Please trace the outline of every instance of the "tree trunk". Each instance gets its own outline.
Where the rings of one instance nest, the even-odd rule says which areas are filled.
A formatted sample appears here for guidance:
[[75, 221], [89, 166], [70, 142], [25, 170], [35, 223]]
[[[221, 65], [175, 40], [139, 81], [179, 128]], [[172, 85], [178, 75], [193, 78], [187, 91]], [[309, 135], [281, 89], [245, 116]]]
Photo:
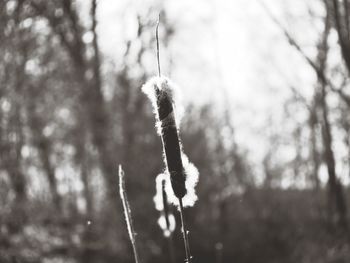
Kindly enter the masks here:
[[326, 163], [328, 172], [329, 205], [330, 215], [333, 219], [333, 214], [335, 214], [335, 220], [338, 225], [343, 228], [347, 230], [347, 212], [345, 200], [343, 191], [342, 186], [338, 179], [337, 180], [336, 172], [334, 154], [332, 148], [332, 140], [331, 129], [328, 118], [328, 107], [326, 101], [326, 88], [324, 84], [321, 87], [322, 94], [321, 101], [322, 111], [322, 115], [323, 121], [322, 130], [324, 149], [324, 159]]
[[312, 179], [314, 184], [314, 188], [316, 192], [319, 192], [320, 184], [320, 183], [318, 175], [320, 164], [319, 156], [317, 148], [317, 135], [316, 131], [317, 125], [317, 103], [316, 105], [317, 99], [315, 95], [314, 104], [310, 110], [309, 119], [310, 139], [310, 151], [312, 155], [313, 168]]

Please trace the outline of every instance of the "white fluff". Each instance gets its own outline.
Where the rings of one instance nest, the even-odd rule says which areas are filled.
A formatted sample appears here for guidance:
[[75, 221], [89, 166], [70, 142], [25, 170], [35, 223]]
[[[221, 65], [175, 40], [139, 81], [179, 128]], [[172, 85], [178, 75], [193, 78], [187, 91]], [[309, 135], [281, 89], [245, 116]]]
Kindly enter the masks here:
[[[194, 165], [194, 164], [190, 162], [187, 156], [183, 153], [182, 154], [182, 160], [186, 175], [186, 179], [185, 184], [187, 192], [185, 196], [183, 198], [183, 206], [186, 207], [191, 207], [194, 205], [198, 198], [195, 191], [195, 187], [197, 184], [199, 178], [199, 174], [198, 170]], [[174, 194], [174, 200], [168, 200], [178, 206], [179, 205], [178, 200]]]
[[[153, 199], [153, 200], [155, 204], [156, 210], [161, 211], [165, 210], [164, 209], [162, 191], [162, 181], [164, 180], [166, 181], [166, 185], [165, 188], [167, 188], [167, 181], [166, 174], [162, 173], [156, 177], [156, 193]], [[167, 193], [167, 190], [166, 191]]]
[[[187, 156], [182, 152], [182, 160], [186, 175], [185, 187], [187, 191], [186, 195], [182, 199], [184, 207], [191, 207], [194, 205], [198, 198], [195, 191], [195, 187], [197, 184], [199, 176], [199, 173], [196, 167], [189, 161]], [[165, 180], [165, 190], [168, 197], [168, 201], [178, 207], [179, 203], [178, 199], [174, 193], [171, 185], [170, 176], [168, 172], [163, 173], [158, 175], [156, 179], [156, 194], [153, 199], [157, 210], [160, 211], [164, 210], [162, 199], [162, 180]]]
[[165, 218], [164, 207], [162, 191], [162, 184], [163, 180], [166, 180], [166, 174], [159, 174], [156, 178], [156, 194], [153, 199], [155, 204], [156, 210], [161, 211], [161, 215], [159, 219], [158, 218], [158, 223], [160, 227], [163, 231], [163, 233], [165, 237], [169, 237], [174, 230], [175, 230], [176, 224], [175, 218], [170, 212], [168, 216], [169, 224], [169, 228], [167, 228], [166, 220]]
[[181, 95], [178, 88], [176, 84], [175, 84], [169, 79], [165, 77], [159, 77], [155, 76], [157, 77], [153, 77], [149, 80], [142, 86], [142, 90], [147, 96], [150, 100], [152, 104], [154, 113], [157, 119], [156, 126], [158, 134], [161, 135], [161, 129], [160, 131], [161, 123], [158, 114], [157, 101], [155, 89], [156, 87], [165, 93], [165, 96], [168, 96], [172, 102], [176, 101], [176, 106], [173, 102], [174, 112], [174, 117], [176, 122], [179, 128], [181, 119], [183, 115], [184, 111], [181, 101]]
[[158, 223], [160, 227], [163, 231], [163, 233], [165, 237], [169, 237], [174, 230], [175, 230], [176, 224], [175, 217], [171, 214], [170, 213], [168, 218], [169, 222], [169, 228], [167, 228], [165, 216], [163, 215], [160, 216], [158, 220]]

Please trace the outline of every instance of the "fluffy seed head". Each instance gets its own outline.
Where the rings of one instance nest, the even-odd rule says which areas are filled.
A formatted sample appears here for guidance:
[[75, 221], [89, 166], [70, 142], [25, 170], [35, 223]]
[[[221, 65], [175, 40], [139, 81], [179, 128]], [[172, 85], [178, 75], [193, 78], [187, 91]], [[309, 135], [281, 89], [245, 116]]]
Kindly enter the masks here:
[[178, 198], [182, 198], [186, 194], [185, 179], [185, 175], [181, 158], [181, 149], [177, 124], [175, 119], [173, 95], [173, 91], [175, 88], [168, 79], [160, 77], [152, 79], [144, 85], [143, 90], [148, 96], [152, 102], [156, 115], [158, 131], [162, 139], [163, 148], [166, 161], [166, 166], [171, 178], [171, 183], [175, 194]]
[[156, 119], [156, 125], [158, 134], [162, 137], [164, 162], [167, 168], [165, 172], [157, 177], [157, 193], [154, 199], [158, 210], [162, 210], [164, 207], [161, 200], [161, 181], [165, 180], [165, 187], [169, 202], [179, 205], [178, 203], [178, 199], [182, 199], [184, 206], [193, 206], [197, 199], [194, 189], [198, 181], [199, 172], [192, 163], [190, 163], [187, 157], [182, 151], [181, 143], [178, 135], [179, 115], [181, 115], [174, 112], [174, 94], [178, 94], [176, 86], [169, 79], [162, 77], [152, 77], [142, 88], [143, 92], [148, 96], [152, 103]]

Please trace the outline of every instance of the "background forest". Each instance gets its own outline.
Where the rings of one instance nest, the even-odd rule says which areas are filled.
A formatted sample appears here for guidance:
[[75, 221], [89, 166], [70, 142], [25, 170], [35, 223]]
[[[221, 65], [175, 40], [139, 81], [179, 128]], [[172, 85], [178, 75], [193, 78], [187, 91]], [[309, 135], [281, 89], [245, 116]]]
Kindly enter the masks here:
[[[180, 131], [184, 150], [201, 174], [197, 188], [198, 201], [194, 207], [185, 209], [194, 262], [311, 263], [350, 262], [349, 202], [350, 162], [350, 0], [258, 1], [160, 1], [56, 0], [0, 0], [0, 263], [62, 262], [83, 263], [134, 262], [118, 190], [118, 164], [122, 164], [126, 177], [126, 185], [142, 262], [170, 262], [167, 244], [157, 223], [159, 212], [154, 208], [155, 178], [164, 169], [161, 142], [155, 131], [152, 107], [140, 88], [157, 70], [155, 47], [155, 25], [160, 12], [160, 36], [162, 71], [182, 88], [184, 113]], [[179, 224], [174, 234], [174, 248], [178, 262], [184, 262], [184, 253]]]

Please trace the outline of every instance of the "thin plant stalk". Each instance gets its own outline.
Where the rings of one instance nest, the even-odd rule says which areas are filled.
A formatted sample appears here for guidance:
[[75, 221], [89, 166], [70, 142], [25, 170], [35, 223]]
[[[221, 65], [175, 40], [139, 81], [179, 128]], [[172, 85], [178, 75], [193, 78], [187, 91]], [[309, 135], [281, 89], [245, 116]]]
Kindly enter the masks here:
[[119, 172], [119, 191], [123, 206], [129, 236], [132, 246], [134, 256], [135, 260], [135, 263], [140, 263], [140, 262], [137, 250], [135, 234], [134, 228], [131, 215], [131, 211], [126, 192], [125, 187], [125, 174], [123, 170], [121, 165], [119, 165], [118, 174]]
[[166, 227], [169, 232], [169, 236], [165, 237], [168, 241], [168, 248], [170, 256], [171, 262], [174, 263], [175, 263], [176, 260], [175, 253], [173, 246], [172, 232], [170, 224], [169, 215], [169, 207], [168, 203], [167, 194], [165, 190], [165, 180], [163, 180], [162, 183], [162, 194], [163, 208], [164, 218], [165, 216]]
[[181, 197], [180, 199], [179, 197], [179, 205], [182, 230], [183, 237], [185, 250], [186, 256], [186, 261], [187, 263], [191, 263], [192, 261], [192, 257], [190, 251], [189, 241], [188, 237], [188, 233], [185, 222], [184, 214], [184, 210]]
[[173, 239], [172, 234], [168, 237], [167, 238], [168, 242], [168, 246], [170, 257], [171, 262], [174, 263], [176, 262], [176, 258], [174, 248]]
[[160, 20], [160, 14], [159, 14], [157, 23], [156, 28], [156, 40], [157, 50], [156, 48], [157, 52], [157, 59], [158, 73], [158, 77], [161, 77], [160, 60], [160, 56], [159, 41], [159, 35], [158, 35]]

